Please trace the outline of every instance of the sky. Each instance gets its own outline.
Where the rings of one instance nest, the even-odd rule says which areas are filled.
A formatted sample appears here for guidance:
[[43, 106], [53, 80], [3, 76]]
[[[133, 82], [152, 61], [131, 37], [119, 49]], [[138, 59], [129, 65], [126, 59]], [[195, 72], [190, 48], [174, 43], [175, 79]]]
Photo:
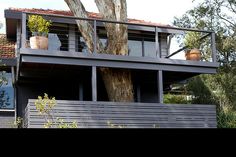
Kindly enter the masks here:
[[[192, 0], [127, 0], [127, 10], [128, 18], [133, 18], [148, 21], [165, 24], [170, 24], [173, 20], [174, 16], [180, 16], [184, 14], [187, 10], [193, 8], [194, 4], [193, 5]], [[50, 9], [65, 10], [69, 10], [68, 6], [67, 5], [64, 1], [65, 0], [0, 0], [0, 22], [3, 23], [3, 27], [0, 29], [0, 33], [5, 33], [5, 29], [4, 9], [6, 9], [10, 7], [25, 8], [35, 8]], [[85, 7], [87, 11], [94, 12], [98, 12], [98, 11], [94, 2], [94, 0], [81, 0]]]
[[[192, 0], [127, 0], [127, 13], [129, 18], [134, 18], [149, 21], [166, 24], [171, 24], [172, 21], [174, 16], [180, 16], [185, 13], [188, 9], [192, 8], [193, 6]], [[66, 10], [70, 10], [64, 1], [64, 0], [0, 0], [0, 21], [5, 24], [4, 13], [4, 9], [6, 9], [10, 7], [25, 8], [36, 8], [49, 9]], [[94, 12], [98, 12], [98, 11], [94, 2], [94, 0], [81, 0], [85, 6], [86, 10], [89, 11]], [[0, 31], [0, 33], [4, 33], [5, 31], [5, 27], [3, 27]]]

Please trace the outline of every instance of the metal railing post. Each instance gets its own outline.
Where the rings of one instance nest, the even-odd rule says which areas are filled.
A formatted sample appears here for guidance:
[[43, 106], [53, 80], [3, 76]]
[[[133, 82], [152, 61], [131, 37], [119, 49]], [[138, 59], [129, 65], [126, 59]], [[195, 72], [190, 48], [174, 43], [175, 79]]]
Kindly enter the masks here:
[[96, 66], [92, 66], [92, 80], [91, 78], [92, 84], [92, 101], [97, 101], [97, 67]]
[[158, 30], [159, 30], [158, 27], [155, 27], [155, 40], [156, 50], [156, 54], [157, 58], [160, 58], [161, 56], [161, 54], [159, 46], [159, 42], [158, 33], [159, 35]]
[[21, 39], [21, 48], [26, 48], [26, 22], [27, 16], [26, 18], [26, 13], [22, 13], [22, 24]]
[[95, 19], [94, 22], [94, 52], [92, 53], [96, 54], [97, 52], [96, 48], [97, 44], [97, 23]]
[[212, 61], [215, 62], [216, 62], [216, 47], [215, 38], [215, 34], [213, 31], [211, 34], [211, 42], [212, 56]]
[[157, 75], [157, 82], [158, 88], [157, 86], [158, 90], [158, 103], [163, 103], [163, 71], [162, 70], [158, 70]]

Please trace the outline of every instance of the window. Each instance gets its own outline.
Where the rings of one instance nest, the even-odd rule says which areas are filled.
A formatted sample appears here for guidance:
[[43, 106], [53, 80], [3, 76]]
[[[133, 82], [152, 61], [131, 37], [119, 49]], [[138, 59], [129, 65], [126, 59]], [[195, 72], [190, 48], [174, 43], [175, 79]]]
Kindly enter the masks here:
[[69, 31], [68, 26], [67, 24], [57, 23], [52, 23], [54, 24], [50, 27], [50, 31], [48, 35], [48, 50], [55, 50], [64, 51], [68, 51], [69, 47]]
[[141, 41], [129, 40], [128, 39], [129, 52], [129, 56], [142, 56], [142, 42]]
[[48, 46], [48, 50], [60, 50], [62, 44], [61, 43], [57, 35], [58, 34], [53, 33], [49, 33], [48, 36], [49, 45]]
[[148, 41], [144, 41], [144, 48], [145, 56], [156, 58], [156, 47], [155, 42]]
[[0, 109], [14, 109], [14, 89], [12, 83], [12, 74], [10, 73], [5, 73], [4, 75], [3, 73], [3, 77], [7, 80], [0, 86]]

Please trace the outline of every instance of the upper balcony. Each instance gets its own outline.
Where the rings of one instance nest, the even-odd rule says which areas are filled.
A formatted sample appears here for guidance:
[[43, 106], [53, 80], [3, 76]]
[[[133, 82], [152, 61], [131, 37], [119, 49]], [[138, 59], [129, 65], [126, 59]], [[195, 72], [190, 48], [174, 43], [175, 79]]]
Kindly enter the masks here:
[[[23, 12], [18, 12], [9, 10], [5, 10], [5, 14], [7, 23], [7, 32], [15, 28], [12, 27], [17, 27], [16, 31], [17, 49], [17, 56], [19, 59], [19, 65], [23, 66], [29, 64], [49, 64], [89, 66], [135, 69], [154, 70], [194, 73], [198, 74], [205, 73], [216, 73], [216, 70], [219, 65], [216, 60], [215, 33], [211, 31], [172, 27], [153, 24], [144, 24], [127, 22], [111, 21], [94, 18], [81, 18], [70, 16], [54, 15]], [[127, 25], [128, 29], [128, 44], [129, 52], [126, 56], [97, 53], [96, 45], [99, 39], [105, 47], [106, 43], [106, 31], [104, 25], [106, 23], [117, 25]], [[50, 28], [49, 37], [48, 35], [49, 45], [48, 50], [31, 49], [29, 45], [29, 39], [32, 35], [27, 26], [27, 19], [30, 14], [42, 15], [46, 19], [50, 20], [54, 23]], [[200, 36], [202, 57], [201, 61], [196, 61], [186, 60], [184, 57], [185, 51], [189, 48], [183, 45], [184, 36], [190, 32], [195, 32]], [[76, 24], [77, 21], [88, 21], [93, 27], [93, 38], [94, 46], [93, 53], [89, 51], [83, 38]], [[12, 34], [8, 32], [8, 37], [12, 37]], [[182, 47], [177, 47], [176, 44], [181, 45], [182, 42]]]

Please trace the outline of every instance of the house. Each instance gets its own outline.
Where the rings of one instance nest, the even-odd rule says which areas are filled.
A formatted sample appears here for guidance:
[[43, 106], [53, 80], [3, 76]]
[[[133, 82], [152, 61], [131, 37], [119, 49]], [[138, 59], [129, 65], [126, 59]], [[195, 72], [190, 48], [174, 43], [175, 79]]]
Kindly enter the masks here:
[[[24, 127], [43, 127], [43, 118], [36, 112], [34, 103], [36, 98], [44, 93], [48, 93], [50, 97], [55, 95], [57, 102], [55, 109], [55, 115], [64, 119], [68, 122], [76, 120], [80, 127], [107, 127], [107, 120], [115, 124], [123, 124], [129, 127], [152, 127], [157, 124], [160, 127], [216, 127], [216, 114], [215, 105], [163, 104], [163, 91], [168, 90], [171, 84], [175, 83], [200, 74], [214, 74], [219, 65], [216, 61], [215, 40], [215, 36], [214, 32], [175, 27], [137, 20], [131, 19], [126, 23], [121, 23], [128, 25], [128, 35], [129, 55], [125, 56], [92, 53], [88, 52], [85, 42], [76, 24], [75, 20], [86, 20], [91, 22], [96, 30], [98, 36], [105, 45], [106, 39], [106, 32], [104, 28], [104, 23], [111, 21], [102, 20], [98, 13], [89, 13], [89, 19], [77, 18], [73, 17], [70, 11], [66, 11], [35, 9], [27, 9], [12, 8], [5, 10], [6, 26], [6, 36], [8, 41], [15, 41], [15, 52], [14, 65], [9, 65], [6, 67], [11, 67], [9, 72], [12, 76], [14, 90], [13, 105], [14, 114], [9, 115], [5, 108], [1, 109], [1, 114], [6, 113], [10, 117], [24, 117]], [[170, 45], [173, 34], [182, 34], [189, 31], [195, 31], [205, 34], [202, 39], [209, 37], [212, 52], [210, 61], [198, 61], [171, 59], [172, 56], [185, 49], [185, 47], [170, 54]], [[125, 69], [131, 70], [134, 87], [135, 102], [126, 103], [120, 102], [109, 102], [107, 94], [100, 74], [97, 69], [103, 67]], [[29, 14], [36, 14], [41, 15], [53, 22], [48, 38], [49, 42], [48, 50], [31, 49], [29, 45], [29, 38], [31, 35], [27, 26], [27, 19]]]

